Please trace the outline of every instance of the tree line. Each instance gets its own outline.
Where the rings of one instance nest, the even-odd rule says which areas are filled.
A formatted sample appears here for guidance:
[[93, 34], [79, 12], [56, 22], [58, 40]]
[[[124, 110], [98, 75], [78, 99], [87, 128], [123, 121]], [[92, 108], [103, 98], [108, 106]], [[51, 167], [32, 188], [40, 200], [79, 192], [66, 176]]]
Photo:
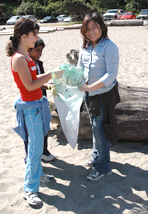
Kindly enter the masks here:
[[48, 15], [55, 16], [66, 13], [72, 16], [76, 15], [76, 17], [81, 17], [85, 14], [93, 11], [104, 12], [108, 9], [112, 9], [116, 8], [119, 9], [123, 9], [127, 11], [132, 11], [136, 13], [139, 13], [141, 9], [148, 8], [148, 0], [95, 0], [61, 0], [57, 1], [53, 0], [17, 0], [13, 1], [9, 0], [0, 0], [0, 17], [7, 17], [7, 18], [13, 15], [25, 15], [30, 14], [35, 15], [38, 19], [44, 17]]

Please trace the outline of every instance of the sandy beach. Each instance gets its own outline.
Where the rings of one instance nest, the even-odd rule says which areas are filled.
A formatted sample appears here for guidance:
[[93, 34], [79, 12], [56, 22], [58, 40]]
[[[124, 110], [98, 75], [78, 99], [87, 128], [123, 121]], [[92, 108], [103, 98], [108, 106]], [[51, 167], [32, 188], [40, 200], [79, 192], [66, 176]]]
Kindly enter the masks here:
[[[10, 68], [10, 58], [6, 56], [5, 47], [8, 42], [10, 35], [0, 35], [0, 45], [1, 49], [0, 56], [0, 72], [1, 76], [0, 81], [0, 110], [1, 114], [0, 119], [0, 137], [1, 141], [0, 148], [0, 213], [3, 214], [62, 214], [126, 214], [144, 214], [148, 213], [148, 142], [120, 142], [111, 148], [111, 163], [113, 174], [109, 176], [106, 176], [99, 181], [95, 182], [89, 182], [86, 178], [91, 169], [84, 166], [84, 161], [90, 158], [92, 145], [90, 141], [78, 142], [76, 149], [74, 151], [67, 142], [56, 137], [54, 131], [50, 130], [48, 139], [50, 152], [56, 156], [56, 161], [48, 163], [43, 163], [44, 171], [47, 174], [53, 174], [57, 180], [47, 185], [41, 185], [39, 195], [43, 201], [43, 206], [39, 208], [32, 208], [22, 197], [24, 179], [25, 167], [24, 161], [25, 153], [23, 142], [11, 128], [16, 126], [16, 113], [12, 106], [15, 99], [19, 94], [13, 79]], [[148, 29], [144, 26], [136, 27], [108, 27], [109, 34], [109, 38], [118, 45], [120, 56], [120, 63], [119, 68], [118, 81], [124, 85], [148, 88]], [[44, 63], [45, 72], [58, 67], [62, 62], [67, 62], [66, 55], [71, 49], [79, 49], [82, 42], [82, 38], [79, 29], [75, 30], [69, 30], [57, 31], [50, 33], [38, 34], [44, 41], [46, 45], [41, 59]], [[52, 95], [48, 92], [48, 99]], [[94, 198], [89, 197], [94, 194]]]

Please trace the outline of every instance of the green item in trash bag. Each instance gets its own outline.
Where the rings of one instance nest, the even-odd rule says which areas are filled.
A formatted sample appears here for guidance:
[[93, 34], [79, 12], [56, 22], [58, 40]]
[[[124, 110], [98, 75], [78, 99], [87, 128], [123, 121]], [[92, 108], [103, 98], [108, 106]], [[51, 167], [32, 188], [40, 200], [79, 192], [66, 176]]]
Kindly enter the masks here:
[[78, 93], [79, 90], [77, 89], [85, 82], [84, 77], [84, 73], [82, 69], [76, 67], [66, 63], [64, 63], [59, 66], [60, 71], [61, 70], [65, 70], [65, 71], [61, 77], [62, 78], [56, 79], [55, 77], [54, 81], [58, 96], [59, 100], [62, 102], [66, 101], [68, 99], [73, 96], [74, 96], [75, 93]]

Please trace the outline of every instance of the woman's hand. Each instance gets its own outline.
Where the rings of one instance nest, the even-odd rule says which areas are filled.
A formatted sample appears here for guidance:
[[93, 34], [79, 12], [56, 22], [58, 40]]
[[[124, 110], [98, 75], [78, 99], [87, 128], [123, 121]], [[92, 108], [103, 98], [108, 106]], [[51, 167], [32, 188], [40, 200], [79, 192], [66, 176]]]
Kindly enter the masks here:
[[55, 71], [52, 71], [51, 73], [52, 79], [56, 78], [57, 79], [61, 78], [61, 77], [65, 71], [66, 70], [59, 70]]
[[51, 92], [54, 97], [57, 97], [57, 91], [54, 84], [53, 83], [49, 83], [48, 86], [48, 88]]
[[95, 82], [90, 85], [84, 84], [80, 87], [79, 86], [80, 91], [84, 91], [89, 92], [97, 90], [103, 87], [105, 87], [104, 83], [103, 82], [99, 82], [101, 81], [99, 80]]
[[78, 88], [80, 89], [78, 90], [83, 91], [90, 92], [91, 90], [91, 85], [84, 84]]

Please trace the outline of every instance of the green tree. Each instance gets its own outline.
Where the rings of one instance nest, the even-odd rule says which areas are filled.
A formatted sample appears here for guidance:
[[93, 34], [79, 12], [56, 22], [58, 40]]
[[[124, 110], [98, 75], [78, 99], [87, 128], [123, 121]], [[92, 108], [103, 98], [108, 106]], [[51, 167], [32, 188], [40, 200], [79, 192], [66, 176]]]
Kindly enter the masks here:
[[4, 17], [6, 13], [6, 8], [4, 3], [1, 3], [0, 6], [0, 17]]
[[54, 1], [56, 2], [49, 3], [46, 9], [49, 14], [51, 14], [51, 15], [56, 17], [58, 15], [62, 13], [65, 13], [65, 11], [62, 11], [61, 5], [62, 7], [61, 1]]
[[0, 0], [0, 17], [9, 17], [16, 14], [15, 11], [15, 9], [21, 4], [19, 3], [23, 0], [18, 0], [14, 2], [13, 2], [9, 0]]
[[41, 18], [45, 17], [47, 14], [46, 10], [46, 6], [42, 5], [37, 2], [36, 1], [34, 5], [33, 3], [33, 15], [37, 16], [35, 17]]
[[129, 11], [140, 12], [141, 9], [145, 9], [148, 8], [148, 0], [125, 0], [126, 4], [125, 8], [127, 8], [125, 9]]
[[33, 6], [34, 4], [30, 1], [31, 2], [27, 1], [29, 2], [22, 1], [21, 5], [16, 9], [16, 14], [23, 15], [33, 14]]
[[74, 0], [68, 1], [70, 0], [64, 0], [62, 3], [62, 7], [63, 11], [67, 12], [65, 13], [72, 15], [70, 16], [75, 16], [75, 14], [78, 18], [80, 16], [82, 17], [87, 13], [93, 10], [94, 8], [90, 5], [92, 4], [87, 3], [83, 0]]
[[105, 10], [112, 9], [116, 9], [121, 8], [119, 9], [124, 9], [125, 5], [126, 5], [125, 0], [117, 0], [119, 1], [115, 0], [91, 0], [91, 2], [95, 7], [96, 8]]

